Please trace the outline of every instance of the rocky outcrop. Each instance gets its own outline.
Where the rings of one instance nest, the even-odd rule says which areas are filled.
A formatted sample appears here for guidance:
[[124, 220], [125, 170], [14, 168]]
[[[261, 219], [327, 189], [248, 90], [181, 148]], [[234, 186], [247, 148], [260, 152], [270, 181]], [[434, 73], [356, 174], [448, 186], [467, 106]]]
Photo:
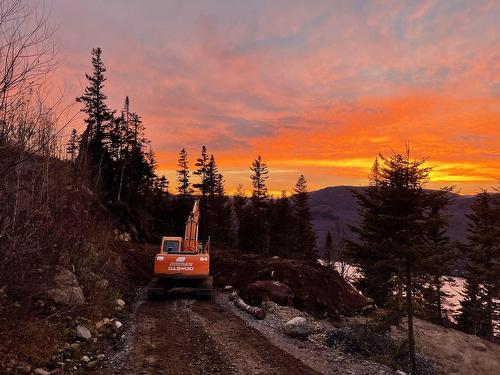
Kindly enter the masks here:
[[54, 286], [46, 291], [47, 297], [56, 303], [67, 305], [82, 305], [85, 301], [83, 291], [78, 282], [74, 273], [65, 268], [60, 267], [53, 280]]
[[244, 296], [247, 302], [252, 305], [259, 305], [266, 300], [271, 301], [284, 306], [289, 306], [293, 304], [294, 298], [294, 294], [291, 288], [281, 282], [270, 280], [261, 280], [251, 283], [245, 290]]
[[306, 339], [310, 333], [310, 329], [308, 321], [303, 317], [294, 317], [288, 321], [283, 325], [283, 329], [286, 334], [290, 336], [302, 339]]

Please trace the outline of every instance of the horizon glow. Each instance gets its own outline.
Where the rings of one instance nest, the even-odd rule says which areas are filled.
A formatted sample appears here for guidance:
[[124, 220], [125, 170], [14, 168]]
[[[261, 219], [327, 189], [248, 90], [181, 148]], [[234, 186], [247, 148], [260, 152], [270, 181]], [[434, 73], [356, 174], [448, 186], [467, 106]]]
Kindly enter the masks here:
[[[76, 2], [49, 0], [50, 21], [59, 27], [55, 37], [60, 40], [60, 52], [63, 62], [55, 77], [70, 98], [80, 95], [86, 83], [84, 74], [90, 72], [90, 49], [96, 46], [102, 47], [107, 79], [105, 90], [110, 108], [121, 110], [125, 96], [129, 94], [132, 109], [141, 116], [158, 159], [158, 173], [166, 175], [170, 182], [170, 191], [174, 191], [177, 154], [182, 147], [187, 148], [192, 168], [203, 144], [215, 155], [230, 193], [241, 183], [250, 190], [250, 162], [260, 154], [270, 169], [269, 190], [275, 194], [282, 190], [291, 191], [298, 175], [305, 174], [311, 190], [338, 185], [367, 185], [370, 167], [378, 153], [402, 152], [409, 141], [415, 158], [428, 158], [428, 164], [434, 166], [429, 188], [455, 185], [459, 193], [470, 194], [497, 186], [500, 173], [500, 3], [496, 1], [257, 1], [237, 2], [229, 0], [196, 2], [151, 0], [146, 2], [113, 0]], [[78, 127], [82, 122], [80, 117], [73, 126]]]

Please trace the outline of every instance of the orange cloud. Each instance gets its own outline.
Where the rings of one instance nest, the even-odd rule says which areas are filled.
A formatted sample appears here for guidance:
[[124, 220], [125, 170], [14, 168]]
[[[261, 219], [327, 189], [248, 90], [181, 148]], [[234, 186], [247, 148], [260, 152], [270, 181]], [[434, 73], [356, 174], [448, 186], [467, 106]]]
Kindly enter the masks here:
[[500, 66], [498, 21], [500, 14], [499, 1], [478, 1], [473, 4], [435, 1], [409, 2], [342, 2], [316, 1], [310, 3], [208, 1], [198, 4], [163, 1], [145, 5], [131, 3], [126, 7], [110, 2], [85, 1], [77, 5], [60, 0], [54, 0], [53, 18], [60, 24], [61, 52], [68, 57], [59, 74], [59, 80], [69, 81], [71, 95], [76, 96], [81, 92], [89, 65], [89, 49], [98, 44], [103, 47], [108, 77], [106, 89], [112, 108], [120, 108], [125, 94], [130, 96], [133, 109], [141, 114], [159, 161], [159, 169], [174, 183], [177, 153], [180, 148], [187, 147], [192, 163], [204, 143], [215, 154], [230, 190], [240, 183], [249, 188], [249, 167], [251, 160], [260, 154], [268, 161], [270, 172], [269, 186], [272, 191], [290, 190], [299, 174], [305, 174], [312, 189], [341, 184], [366, 184], [370, 165], [377, 154], [402, 150], [409, 141], [415, 157], [427, 157], [435, 168], [431, 176], [431, 187], [454, 183], [465, 193], [477, 192], [481, 187], [489, 188], [500, 175]]

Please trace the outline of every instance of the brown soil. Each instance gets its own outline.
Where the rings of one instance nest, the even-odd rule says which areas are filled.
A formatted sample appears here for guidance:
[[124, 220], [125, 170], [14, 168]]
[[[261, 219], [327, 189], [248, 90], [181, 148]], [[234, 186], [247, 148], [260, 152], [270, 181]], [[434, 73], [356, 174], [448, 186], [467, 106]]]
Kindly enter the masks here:
[[[417, 349], [434, 361], [441, 374], [454, 375], [471, 375], [475, 374], [488, 375], [498, 375], [500, 372], [500, 345], [488, 341], [475, 336], [464, 333], [454, 329], [442, 327], [420, 319], [416, 319], [414, 323]], [[397, 337], [406, 337], [406, 322], [405, 322], [392, 332]]]
[[119, 290], [128, 299], [133, 299], [137, 291], [137, 287], [146, 286], [150, 281], [153, 274], [154, 256], [158, 250], [158, 246], [145, 244], [141, 244], [129, 242], [117, 242], [114, 247], [111, 259], [105, 267], [110, 279], [112, 286]]
[[366, 299], [361, 295], [334, 270], [330, 267], [310, 262], [280, 258], [268, 258], [232, 251], [212, 251], [211, 256], [211, 268], [214, 272], [214, 283], [219, 286], [232, 285], [245, 298], [244, 291], [247, 286], [257, 280], [277, 280], [288, 286], [293, 290], [295, 297], [293, 306], [301, 310], [317, 316], [326, 314], [335, 317], [339, 315], [353, 315], [359, 312], [367, 303]]
[[274, 346], [257, 331], [249, 327], [240, 319], [213, 303], [179, 299], [160, 302], [143, 302], [137, 309], [134, 320], [136, 325], [130, 337], [129, 344], [131, 349], [122, 353], [126, 358], [117, 357], [108, 362], [108, 368], [98, 370], [100, 374], [250, 374], [318, 374], [303, 363]]

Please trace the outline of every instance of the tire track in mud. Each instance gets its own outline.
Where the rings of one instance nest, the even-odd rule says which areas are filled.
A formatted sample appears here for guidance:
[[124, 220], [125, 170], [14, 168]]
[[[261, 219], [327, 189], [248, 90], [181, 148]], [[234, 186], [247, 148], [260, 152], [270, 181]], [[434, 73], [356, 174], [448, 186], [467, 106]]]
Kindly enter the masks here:
[[231, 361], [237, 365], [239, 369], [244, 369], [244, 374], [277, 374], [298, 375], [319, 374], [311, 369], [295, 358], [272, 344], [256, 330], [250, 327], [238, 317], [228, 312], [219, 305], [211, 304], [193, 304], [193, 310], [207, 328], [210, 335], [218, 339], [222, 339], [219, 343], [224, 349]]
[[129, 348], [119, 356], [120, 360], [112, 362], [112, 368], [102, 369], [100, 373], [108, 375], [121, 374], [188, 374], [281, 374], [292, 375], [317, 373], [298, 360], [273, 345], [256, 330], [246, 325], [242, 320], [213, 303], [178, 299], [158, 302], [144, 302], [139, 304], [133, 318], [134, 327], [128, 341]]
[[116, 370], [113, 374], [166, 374], [170, 375], [185, 374], [225, 374], [236, 373], [233, 366], [228, 362], [223, 353], [214, 341], [207, 334], [202, 326], [193, 317], [190, 308], [192, 301], [188, 300], [172, 300], [163, 302], [145, 302], [140, 305], [135, 315], [135, 328], [131, 342], [131, 348], [122, 368]]

